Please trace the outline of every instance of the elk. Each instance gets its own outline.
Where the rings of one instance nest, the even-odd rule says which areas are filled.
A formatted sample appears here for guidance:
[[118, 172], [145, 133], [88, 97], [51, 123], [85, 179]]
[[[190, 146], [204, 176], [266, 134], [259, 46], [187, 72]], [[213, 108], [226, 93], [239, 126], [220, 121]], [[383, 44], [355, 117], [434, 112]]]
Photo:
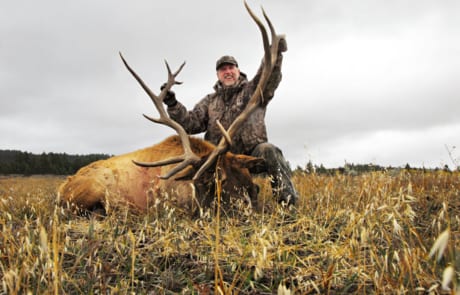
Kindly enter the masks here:
[[172, 86], [181, 83], [175, 79], [184, 66], [184, 62], [174, 74], [165, 60], [168, 75], [168, 79], [159, 95], [155, 94], [129, 65], [120, 52], [120, 56], [124, 65], [148, 95], [159, 113], [159, 118], [153, 118], [144, 114], [144, 117], [153, 122], [169, 126], [179, 134], [150, 147], [90, 164], [80, 169], [75, 175], [68, 178], [59, 188], [60, 201], [71, 203], [83, 209], [105, 208], [111, 204], [128, 204], [142, 210], [148, 209], [149, 205], [167, 199], [175, 206], [192, 213], [200, 208], [210, 206], [215, 197], [216, 179], [221, 186], [223, 203], [230, 203], [230, 197], [244, 198], [251, 206], [257, 206], [257, 196], [258, 188], [253, 182], [249, 171], [253, 166], [262, 165], [263, 160], [245, 155], [233, 154], [228, 151], [232, 143], [232, 138], [245, 121], [263, 101], [263, 93], [277, 59], [278, 45], [282, 35], [277, 35], [270, 20], [262, 9], [263, 14], [272, 35], [268, 35], [266, 27], [245, 2], [245, 7], [261, 32], [264, 50], [264, 56], [262, 73], [255, 92], [251, 96], [247, 106], [227, 130], [219, 124], [223, 136], [217, 146], [203, 140], [188, 136], [183, 127], [169, 117], [163, 105], [163, 101]]

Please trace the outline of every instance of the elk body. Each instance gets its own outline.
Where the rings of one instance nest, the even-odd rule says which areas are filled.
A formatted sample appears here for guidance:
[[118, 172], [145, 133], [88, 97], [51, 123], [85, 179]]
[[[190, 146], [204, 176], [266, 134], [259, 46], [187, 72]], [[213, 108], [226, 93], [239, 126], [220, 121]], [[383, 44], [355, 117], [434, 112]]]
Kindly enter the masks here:
[[[195, 180], [191, 180], [196, 169], [192, 166], [176, 175], [176, 178], [160, 179], [158, 176], [164, 173], [172, 167], [164, 166], [149, 168], [143, 167], [133, 164], [132, 159], [151, 162], [178, 156], [183, 153], [180, 137], [172, 136], [160, 143], [140, 150], [92, 163], [80, 169], [76, 175], [69, 177], [59, 190], [59, 194], [62, 202], [76, 204], [80, 209], [91, 210], [122, 204], [127, 204], [141, 210], [147, 209], [149, 205], [158, 202], [168, 202], [172, 205], [194, 214], [197, 209], [209, 206], [215, 195], [215, 180], [214, 169], [210, 169]], [[230, 197], [240, 197], [256, 206], [257, 194], [257, 187], [252, 181], [248, 168], [260, 164], [260, 159], [242, 155], [227, 153], [219, 159], [218, 166], [222, 189], [222, 198], [225, 204], [230, 202]], [[211, 143], [195, 138], [190, 138], [191, 150], [197, 155], [205, 158], [216, 148]]]
[[264, 17], [268, 24], [271, 34], [271, 44], [265, 27], [245, 3], [246, 8], [262, 34], [264, 53], [263, 67], [260, 80], [246, 107], [226, 131], [218, 121], [223, 137], [217, 146], [188, 136], [183, 127], [168, 116], [163, 104], [164, 97], [174, 84], [181, 84], [175, 79], [186, 63], [182, 64], [176, 72], [172, 73], [167, 62], [168, 79], [159, 95], [155, 95], [152, 91], [128, 64], [121, 54], [120, 55], [125, 66], [149, 96], [159, 113], [160, 118], [145, 117], [153, 122], [166, 125], [174, 129], [179, 134], [151, 147], [101, 161], [95, 162], [79, 170], [75, 176], [69, 177], [59, 190], [61, 201], [72, 203], [83, 209], [92, 209], [114, 203], [127, 203], [144, 210], [153, 202], [165, 198], [173, 201], [176, 206], [193, 211], [197, 208], [210, 205], [215, 196], [216, 178], [221, 184], [223, 201], [227, 201], [233, 196], [245, 199], [254, 205], [257, 197], [257, 187], [252, 181], [248, 168], [256, 165], [260, 166], [263, 160], [243, 155], [235, 155], [228, 152], [232, 138], [245, 121], [263, 102], [263, 93], [277, 59], [278, 45], [282, 36], [276, 34], [274, 28], [264, 12]]

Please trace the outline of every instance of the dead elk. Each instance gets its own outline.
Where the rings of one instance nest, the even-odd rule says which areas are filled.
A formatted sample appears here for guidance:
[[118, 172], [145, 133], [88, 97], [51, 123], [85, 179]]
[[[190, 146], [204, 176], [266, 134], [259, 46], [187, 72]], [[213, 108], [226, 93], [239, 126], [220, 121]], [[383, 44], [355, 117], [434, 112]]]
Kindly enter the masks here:
[[257, 196], [257, 187], [253, 182], [248, 169], [260, 164], [263, 160], [243, 155], [236, 155], [228, 152], [232, 139], [247, 119], [263, 102], [263, 94], [277, 59], [278, 46], [282, 36], [276, 34], [273, 25], [265, 13], [263, 14], [271, 33], [270, 37], [265, 27], [245, 3], [246, 9], [257, 25], [262, 35], [264, 56], [260, 77], [255, 91], [251, 96], [246, 107], [226, 131], [221, 125], [222, 138], [217, 146], [188, 136], [183, 127], [169, 117], [163, 105], [163, 101], [172, 86], [181, 83], [175, 80], [185, 63], [173, 74], [167, 62], [168, 79], [159, 95], [154, 93], [128, 64], [120, 53], [121, 59], [128, 70], [148, 95], [159, 113], [159, 119], [144, 115], [148, 119], [156, 123], [167, 125], [175, 130], [179, 136], [171, 137], [152, 147], [93, 163], [79, 170], [76, 175], [71, 177], [60, 187], [59, 194], [62, 201], [72, 203], [82, 208], [89, 209], [105, 206], [111, 203], [126, 203], [145, 210], [151, 203], [166, 197], [174, 202], [175, 206], [194, 212], [196, 208], [208, 206], [215, 199], [216, 174], [222, 189], [222, 199], [227, 202], [231, 196], [238, 196], [250, 201], [254, 206]]
[[[159, 175], [163, 175], [171, 166], [161, 166], [153, 168], [142, 167], [133, 163], [133, 158], [142, 161], [151, 162], [178, 156], [182, 153], [181, 141], [178, 136], [172, 136], [160, 143], [144, 149], [92, 163], [80, 169], [74, 176], [70, 176], [59, 188], [61, 202], [73, 204], [82, 209], [89, 210], [104, 208], [116, 205], [127, 204], [143, 211], [156, 202], [169, 202], [174, 206], [192, 214], [197, 213], [199, 208], [208, 207], [215, 198], [215, 169], [209, 169], [196, 180], [191, 179], [199, 166], [191, 166], [177, 174], [175, 178], [160, 179]], [[261, 163], [261, 159], [229, 153], [225, 153], [218, 161], [217, 165], [221, 181], [223, 203], [230, 202], [231, 197], [243, 198], [255, 207], [257, 198], [257, 186], [253, 183], [248, 169]], [[215, 148], [211, 143], [195, 138], [190, 138], [191, 150], [205, 160]]]

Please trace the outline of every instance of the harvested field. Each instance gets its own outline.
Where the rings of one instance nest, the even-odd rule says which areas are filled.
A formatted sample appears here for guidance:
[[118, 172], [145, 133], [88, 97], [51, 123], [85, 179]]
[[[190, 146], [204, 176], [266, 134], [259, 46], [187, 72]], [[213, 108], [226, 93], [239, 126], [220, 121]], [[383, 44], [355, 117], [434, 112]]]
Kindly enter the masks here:
[[[2, 231], [0, 239], [0, 294], [216, 294], [319, 294], [368, 293], [451, 294], [445, 288], [457, 288], [457, 271], [460, 267], [459, 250], [460, 173], [441, 171], [403, 171], [397, 172], [375, 172], [355, 176], [347, 175], [328, 176], [315, 174], [296, 175], [294, 180], [301, 197], [296, 210], [283, 208], [273, 202], [268, 184], [260, 178], [262, 210], [253, 213], [242, 206], [239, 212], [220, 212], [219, 219], [215, 210], [204, 211], [201, 217], [192, 219], [165, 204], [157, 204], [144, 214], [139, 215], [124, 208], [111, 208], [106, 217], [94, 216], [79, 216], [70, 209], [57, 203], [56, 189], [65, 178], [52, 176], [0, 177], [0, 224]], [[436, 252], [430, 256], [430, 249], [442, 233]], [[443, 282], [443, 272], [447, 269], [446, 276], [454, 269], [454, 274]]]

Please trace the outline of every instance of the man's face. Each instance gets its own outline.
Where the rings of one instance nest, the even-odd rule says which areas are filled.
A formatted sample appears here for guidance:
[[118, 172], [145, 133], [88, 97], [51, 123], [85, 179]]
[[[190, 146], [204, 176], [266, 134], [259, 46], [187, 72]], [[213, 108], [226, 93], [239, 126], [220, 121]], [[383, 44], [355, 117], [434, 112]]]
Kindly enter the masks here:
[[232, 64], [223, 64], [217, 71], [217, 76], [219, 81], [225, 86], [232, 86], [236, 84], [238, 80], [240, 75], [240, 71], [239, 68]]

